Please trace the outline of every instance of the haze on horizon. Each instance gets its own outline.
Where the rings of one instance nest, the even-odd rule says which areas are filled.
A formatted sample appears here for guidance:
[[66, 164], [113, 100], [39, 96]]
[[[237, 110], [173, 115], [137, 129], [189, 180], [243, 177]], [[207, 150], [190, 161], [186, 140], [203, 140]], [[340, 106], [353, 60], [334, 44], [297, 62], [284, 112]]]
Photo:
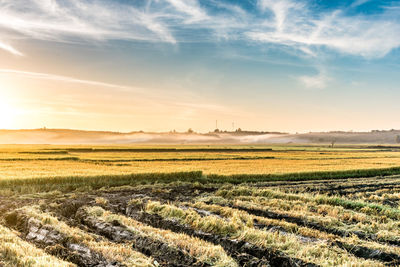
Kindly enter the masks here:
[[311, 0], [244, 0], [141, 0], [135, 1], [87, 0], [60, 1], [54, 0], [0, 0], [0, 129], [59, 128], [122, 131], [186, 131], [189, 127], [202, 133], [214, 129], [216, 119], [221, 129], [232, 130], [232, 122], [241, 129], [292, 132], [343, 130], [366, 131], [373, 129], [400, 129], [400, 97], [400, 1], [384, 0], [327, 1]]

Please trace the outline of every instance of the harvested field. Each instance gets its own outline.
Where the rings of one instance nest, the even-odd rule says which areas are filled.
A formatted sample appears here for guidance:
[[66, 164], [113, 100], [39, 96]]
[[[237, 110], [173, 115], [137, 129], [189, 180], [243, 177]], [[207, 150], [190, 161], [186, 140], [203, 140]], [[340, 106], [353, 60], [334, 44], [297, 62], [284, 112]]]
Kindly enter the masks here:
[[[324, 146], [272, 146], [174, 146], [141, 146], [137, 147], [133, 146], [120, 147], [110, 146], [95, 146], [91, 147], [73, 146], [52, 146], [48, 145], [28, 146], [20, 146], [2, 145], [0, 149], [0, 168], [2, 172], [0, 180], [15, 179], [44, 178], [79, 176], [124, 175], [135, 173], [163, 173], [200, 171], [208, 175], [230, 176], [239, 175], [284, 175], [300, 173], [337, 172], [337, 171], [352, 172], [363, 170], [388, 169], [393, 174], [400, 174], [400, 169], [396, 169], [400, 164], [400, 154], [398, 148], [377, 148], [366, 146], [345, 146], [332, 149]], [[373, 176], [378, 176], [379, 172], [373, 171]]]
[[[400, 176], [396, 175], [397, 168], [365, 170], [354, 167], [357, 171], [339, 170], [335, 172], [326, 172], [319, 166], [319, 173], [305, 172], [297, 174], [265, 173], [254, 175], [238, 172], [233, 176], [224, 176], [220, 173], [186, 172], [158, 173], [152, 166], [146, 173], [121, 175], [81, 176], [73, 173], [68, 176], [48, 177], [35, 173], [30, 177], [25, 176], [25, 171], [17, 172], [11, 176], [6, 172], [1, 181], [0, 200], [0, 263], [5, 266], [230, 266], [400, 266]], [[103, 148], [98, 151], [66, 147], [54, 148], [50, 152], [42, 147], [21, 147], [16, 153], [24, 158], [16, 163], [26, 162], [48, 170], [53, 165], [39, 166], [43, 160], [34, 157], [61, 157], [56, 162], [71, 161], [61, 158], [72, 153], [85, 153], [85, 157], [98, 153], [111, 153], [119, 162], [133, 160], [132, 152], [146, 164], [152, 159], [174, 159], [171, 164], [180, 161], [190, 164], [206, 156], [210, 162], [221, 162], [217, 157], [244, 157], [242, 153], [249, 153], [248, 158], [254, 157], [253, 153], [265, 153], [265, 157], [281, 157], [285, 153], [297, 158], [297, 153], [311, 153], [309, 160], [320, 152], [313, 147], [300, 151], [266, 149], [261, 151], [231, 150], [201, 151], [197, 148], [192, 151], [146, 151], [116, 148], [109, 151]], [[349, 153], [353, 158], [355, 153], [373, 158], [375, 152], [379, 157], [385, 153], [390, 153], [390, 159], [397, 157], [396, 151], [370, 151], [365, 148], [343, 148], [341, 152], [325, 149], [330, 155], [325, 161]], [[12, 152], [3, 151], [2, 159], [14, 165], [7, 154]], [[250, 166], [259, 159], [246, 159]], [[59, 173], [69, 171], [60, 165]], [[304, 159], [290, 159], [295, 162], [308, 160]]]

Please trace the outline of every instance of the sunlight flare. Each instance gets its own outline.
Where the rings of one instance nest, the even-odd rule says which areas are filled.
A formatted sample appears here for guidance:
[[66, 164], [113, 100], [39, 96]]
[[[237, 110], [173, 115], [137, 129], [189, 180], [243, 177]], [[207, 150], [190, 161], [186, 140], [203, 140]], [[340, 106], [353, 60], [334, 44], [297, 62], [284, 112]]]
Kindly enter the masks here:
[[9, 129], [14, 127], [16, 118], [17, 118], [17, 110], [10, 102], [8, 98], [4, 93], [0, 92], [0, 129]]

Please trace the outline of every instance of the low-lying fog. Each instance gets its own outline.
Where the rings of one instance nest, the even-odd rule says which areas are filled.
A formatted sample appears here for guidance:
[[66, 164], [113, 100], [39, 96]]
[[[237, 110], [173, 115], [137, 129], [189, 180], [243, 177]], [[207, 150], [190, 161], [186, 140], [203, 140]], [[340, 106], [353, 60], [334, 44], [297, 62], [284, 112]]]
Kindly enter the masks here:
[[141, 132], [125, 133], [107, 132], [64, 130], [53, 130], [40, 129], [36, 130], [0, 130], [0, 144], [136, 144], [156, 143], [161, 144], [253, 144], [272, 143], [324, 143], [329, 144], [333, 142], [337, 143], [352, 144], [372, 143], [381, 144], [396, 144], [400, 139], [400, 131], [395, 130], [387, 131], [379, 131], [355, 133], [349, 132], [307, 133], [305, 134], [286, 134], [244, 133], [209, 133], [205, 134], [191, 133], [147, 133]]

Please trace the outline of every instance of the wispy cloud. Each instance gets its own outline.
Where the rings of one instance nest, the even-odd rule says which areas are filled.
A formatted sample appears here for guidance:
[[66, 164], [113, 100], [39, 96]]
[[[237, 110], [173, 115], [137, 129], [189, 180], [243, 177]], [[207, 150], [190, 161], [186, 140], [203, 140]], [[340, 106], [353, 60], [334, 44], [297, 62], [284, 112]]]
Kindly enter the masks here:
[[[125, 40], [160, 41], [170, 43], [177, 43], [169, 29], [161, 22], [156, 13], [149, 13], [136, 7], [125, 4], [119, 4], [115, 2], [99, 1], [77, 1], [33, 0], [28, 3], [24, 1], [12, 1], [2, 0], [0, 3], [0, 28], [19, 37], [24, 37], [42, 40], [69, 42], [77, 41], [77, 37], [80, 41], [86, 41], [91, 40], [100, 41], [116, 39]], [[9, 53], [13, 50], [8, 49]]]
[[96, 89], [105, 88], [113, 89], [113, 91], [118, 90], [127, 93], [122, 95], [130, 96], [134, 95], [142, 104], [145, 103], [145, 106], [155, 105], [170, 106], [170, 107], [183, 108], [195, 110], [207, 110], [219, 112], [225, 112], [230, 115], [233, 111], [222, 105], [211, 103], [207, 100], [195, 95], [192, 95], [185, 100], [185, 96], [180, 93], [179, 98], [172, 92], [167, 96], [152, 91], [147, 88], [144, 88], [132, 86], [127, 86], [91, 80], [81, 79], [60, 75], [17, 70], [11, 69], [0, 69], [0, 78], [2, 74], [9, 75], [16, 75], [19, 77], [23, 77], [38, 80], [44, 80], [62, 82], [73, 84], [86, 85]]
[[360, 6], [365, 4], [366, 3], [372, 1], [370, 0], [355, 0], [351, 5], [352, 8]]
[[328, 84], [331, 79], [326, 73], [325, 71], [321, 70], [320, 70], [318, 74], [314, 75], [307, 75], [301, 76], [297, 78], [300, 83], [304, 86], [309, 89], [322, 89], [326, 88]]
[[[37, 0], [27, 1], [0, 0], [0, 48], [15, 55], [22, 55], [17, 46], [11, 46], [13, 38], [27, 38], [50, 41], [65, 42], [93, 42], [113, 40], [128, 40], [174, 44], [190, 41], [217, 42], [222, 39], [265, 44], [273, 44], [283, 49], [294, 49], [315, 57], [326, 48], [343, 53], [369, 58], [381, 58], [400, 45], [400, 23], [392, 8], [383, 8], [381, 13], [373, 16], [367, 14], [351, 15], [342, 10], [332, 10], [324, 11], [318, 10], [307, 1], [283, 0], [256, 0], [254, 7], [257, 11], [251, 11], [243, 7], [239, 1], [236, 5], [227, 1], [205, 0], [165, 0], [147, 1], [144, 5], [142, 1], [78, 0], [67, 1], [51, 0]], [[365, 4], [369, 0], [356, 0], [348, 4], [349, 9]]]
[[[310, 7], [304, 4], [300, 4], [296, 1], [286, 0], [271, 1], [269, 0], [259, 0], [260, 9], [264, 12], [268, 10], [272, 12], [275, 23], [275, 28], [267, 27], [265, 29], [257, 28], [246, 33], [250, 39], [261, 42], [278, 44], [297, 49], [320, 47], [326, 47], [344, 53], [370, 58], [376, 58], [383, 57], [392, 50], [400, 46], [400, 23], [385, 13], [371, 18], [366, 15], [348, 16], [343, 12], [339, 10], [321, 13], [313, 13]], [[358, 5], [363, 4], [359, 1]]]
[[262, 12], [264, 12], [268, 10], [273, 12], [275, 21], [275, 27], [277, 32], [283, 32], [287, 24], [287, 19], [293, 20], [297, 17], [288, 17], [294, 10], [299, 11], [304, 11], [304, 5], [299, 2], [295, 2], [287, 0], [282, 0], [278, 1], [274, 0], [260, 0], [258, 3]]
[[189, 16], [189, 17], [186, 22], [189, 23], [197, 22], [201, 21], [206, 20], [209, 18], [205, 10], [201, 8], [197, 0], [165, 0], [169, 3], [178, 11], [185, 14]]
[[[24, 1], [0, 0], [0, 39], [7, 41], [10, 35], [20, 39], [21, 37], [41, 40], [63, 42], [78, 42], [118, 40], [130, 40], [152, 42], [160, 42], [174, 44], [180, 41], [187, 41], [195, 38], [195, 34], [187, 34], [187, 30], [207, 29], [211, 35], [215, 33], [222, 35], [231, 29], [243, 25], [238, 23], [232, 14], [239, 12], [238, 6], [226, 4], [223, 16], [210, 16], [205, 8], [201, 7], [198, 0], [166, 0], [150, 1], [144, 6], [134, 3], [123, 3], [115, 1], [97, 0], [90, 0], [86, 1], [80, 0], [68, 1], [46, 0], [33, 0], [28, 3]], [[14, 54], [23, 54], [14, 47], [9, 46], [2, 42], [0, 48]], [[211, 36], [204, 38], [203, 34], [203, 40], [212, 40]], [[178, 41], [176, 35], [181, 36]]]
[[63, 82], [83, 84], [110, 88], [123, 90], [126, 91], [130, 91], [134, 89], [131, 87], [113, 84], [96, 81], [88, 80], [78, 79], [71, 77], [44, 73], [40, 73], [34, 72], [24, 71], [9, 69], [0, 69], [0, 74], [10, 74], [28, 77], [30, 78], [39, 79], [59, 81]]
[[0, 41], [0, 49], [4, 50], [8, 52], [17, 56], [23, 56], [23, 54], [10, 45], [9, 45], [5, 43], [1, 42], [1, 39]]

